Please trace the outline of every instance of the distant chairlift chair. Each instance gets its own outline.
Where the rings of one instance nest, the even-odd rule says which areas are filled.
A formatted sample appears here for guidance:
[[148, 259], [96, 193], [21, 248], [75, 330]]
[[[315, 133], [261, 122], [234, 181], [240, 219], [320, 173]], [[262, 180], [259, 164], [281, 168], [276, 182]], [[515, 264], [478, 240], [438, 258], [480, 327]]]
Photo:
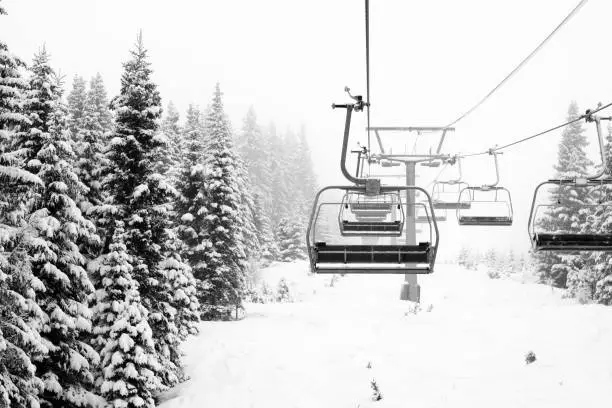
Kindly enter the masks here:
[[344, 195], [338, 218], [341, 234], [349, 236], [362, 236], [366, 235], [377, 236], [383, 235], [400, 236], [404, 225], [404, 214], [399, 191], [371, 197], [364, 194], [351, 192]]
[[432, 200], [434, 209], [439, 210], [447, 210], [468, 209], [472, 206], [469, 201], [461, 201], [459, 198], [462, 189], [468, 187], [468, 184], [462, 181], [462, 175], [461, 159], [459, 156], [453, 160], [457, 163], [459, 176], [455, 179], [441, 181], [435, 180], [432, 189]]
[[513, 210], [511, 196], [509, 190], [503, 187], [497, 186], [499, 179], [499, 171], [497, 157], [498, 153], [492, 150], [490, 152], [494, 159], [496, 176], [496, 183], [480, 186], [469, 186], [462, 189], [459, 195], [458, 203], [469, 202], [469, 207], [458, 206], [457, 211], [457, 217], [459, 225], [464, 226], [511, 226], [513, 222]]

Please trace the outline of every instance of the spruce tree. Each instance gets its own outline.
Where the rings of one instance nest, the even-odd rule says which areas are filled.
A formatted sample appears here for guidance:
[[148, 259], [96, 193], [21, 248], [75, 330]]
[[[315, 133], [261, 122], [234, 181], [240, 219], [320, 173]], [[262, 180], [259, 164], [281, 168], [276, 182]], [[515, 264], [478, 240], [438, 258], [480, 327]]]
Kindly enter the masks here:
[[171, 358], [179, 354], [180, 332], [176, 319], [178, 311], [184, 303], [182, 299], [177, 299], [170, 289], [180, 281], [188, 285], [193, 281], [180, 273], [186, 273], [190, 269], [175, 265], [182, 260], [173, 257], [172, 267], [168, 267], [168, 258], [175, 243], [171, 231], [171, 205], [176, 193], [164, 175], [155, 172], [156, 167], [164, 153], [165, 139], [157, 133], [161, 114], [161, 100], [156, 86], [150, 78], [152, 72], [140, 34], [131, 59], [124, 65], [120, 93], [111, 103], [115, 116], [115, 126], [112, 140], [107, 156], [113, 171], [106, 180], [109, 196], [106, 202], [95, 211], [102, 215], [101, 222], [108, 225], [113, 218], [123, 221], [125, 226], [125, 240], [131, 258], [134, 279], [138, 282], [141, 300], [148, 313], [148, 322], [152, 330], [155, 349], [160, 359], [160, 371], [155, 373], [165, 386], [175, 385], [182, 376], [180, 365]]
[[255, 210], [254, 211], [254, 225], [258, 233], [261, 254], [260, 255], [260, 265], [265, 267], [272, 263], [273, 261], [278, 260], [280, 254], [277, 241], [276, 241], [270, 219], [267, 214], [263, 206], [261, 196], [256, 194], [254, 197]]
[[180, 116], [173, 103], [169, 102], [165, 112], [165, 116], [161, 124], [161, 133], [166, 137], [168, 148], [164, 160], [164, 166], [167, 170], [169, 178], [175, 183], [180, 170], [182, 154], [181, 128], [179, 124]]
[[99, 240], [94, 225], [83, 217], [75, 202], [86, 191], [86, 187], [80, 182], [72, 166], [74, 155], [66, 122], [67, 110], [61, 100], [61, 85], [49, 65], [48, 56], [44, 50], [36, 56], [32, 69], [29, 101], [31, 126], [27, 138], [21, 141], [33, 158], [27, 165], [38, 170], [38, 175], [45, 185], [44, 190], [35, 197], [32, 210], [38, 237], [36, 247], [32, 248], [32, 272], [44, 289], [37, 297], [37, 302], [45, 315], [41, 331], [50, 351], [36, 360], [37, 374], [44, 382], [44, 390], [40, 397], [42, 407], [75, 407], [96, 405], [100, 399], [90, 391], [93, 385], [93, 370], [99, 361], [99, 356], [84, 340], [91, 330], [91, 316], [86, 297], [94, 290], [85, 268], [85, 260], [76, 242], [94, 243]]
[[[20, 150], [15, 148], [14, 142], [20, 133], [26, 132], [31, 122], [24, 107], [28, 84], [19, 71], [26, 65], [10, 53], [6, 44], [0, 40], [0, 262], [0, 407], [31, 408], [39, 406], [38, 394], [43, 390], [43, 382], [37, 377], [32, 359], [46, 354], [48, 349], [39, 332], [45, 315], [36, 302], [36, 296], [43, 288], [39, 280], [31, 272], [31, 257], [27, 250], [35, 245], [36, 239], [33, 228], [27, 224], [28, 200], [43, 185], [39, 177], [25, 170]], [[0, 5], [0, 15], [5, 13]]]
[[200, 124], [200, 112], [195, 106], [189, 105], [182, 138], [183, 138], [184, 150], [177, 186], [179, 197], [175, 205], [179, 236], [183, 243], [181, 253], [183, 257], [191, 267], [196, 280], [197, 292], [201, 299], [208, 286], [207, 279], [206, 259], [207, 243], [206, 223], [205, 219], [208, 213], [207, 204], [207, 197], [205, 187], [206, 177], [204, 137]]
[[[236, 179], [239, 196], [238, 215], [238, 223], [240, 230], [239, 234], [240, 246], [244, 248], [245, 255], [246, 259], [243, 261], [248, 263], [248, 261], [256, 262], [260, 259], [261, 253], [261, 243], [259, 237], [260, 235], [255, 225], [255, 221], [257, 208], [252, 193], [252, 186], [249, 175], [247, 173], [246, 168], [239, 155], [236, 155]], [[246, 263], [244, 268], [249, 268]]]
[[280, 256], [280, 260], [284, 262], [289, 262], [300, 259], [306, 259], [306, 250], [304, 242], [304, 233], [302, 228], [298, 221], [292, 218], [283, 218], [279, 224], [277, 233], [279, 244]]
[[109, 165], [104, 153], [108, 144], [108, 134], [110, 127], [108, 122], [110, 115], [107, 106], [106, 94], [101, 76], [99, 74], [90, 81], [90, 89], [87, 94], [82, 113], [77, 126], [75, 151], [77, 155], [77, 169], [80, 180], [84, 183], [88, 190], [79, 204], [82, 211], [86, 213], [95, 206], [99, 206], [103, 201], [102, 181], [104, 172], [107, 171]]
[[142, 305], [137, 283], [133, 278], [132, 260], [125, 245], [125, 232], [121, 221], [116, 223], [108, 252], [90, 266], [91, 271], [97, 280], [98, 289], [93, 300], [94, 326], [95, 337], [93, 343], [100, 354], [101, 361], [99, 376], [96, 381], [99, 392], [114, 407], [137, 408], [151, 408], [155, 406], [153, 395], [161, 386], [160, 381], [155, 375], [160, 369], [154, 346], [151, 328], [148, 323], [148, 310]]
[[85, 114], [87, 94], [85, 81], [80, 75], [75, 75], [73, 82], [72, 89], [68, 95], [67, 99], [69, 115], [68, 122], [68, 127], [74, 140], [78, 142], [78, 135], [79, 131], [82, 126], [81, 122]]
[[[557, 204], [548, 210], [545, 216], [537, 227], [547, 231], [579, 233], [581, 226], [586, 223], [587, 214], [581, 210], [589, 201], [588, 190], [584, 188], [577, 188], [570, 185], [553, 187], [551, 195]], [[558, 150], [555, 178], [568, 179], [587, 176], [592, 164], [585, 153], [588, 145], [583, 126], [581, 122], [575, 122], [564, 128]], [[536, 272], [541, 282], [548, 283], [561, 288], [566, 288], [568, 273], [582, 268], [584, 264], [584, 258], [576, 255], [565, 255], [561, 256], [554, 253], [536, 253], [534, 257]], [[569, 105], [567, 118], [569, 122], [579, 117], [579, 110], [575, 101]]]
[[241, 244], [240, 206], [240, 193], [238, 189], [236, 162], [236, 156], [233, 150], [233, 141], [229, 122], [224, 111], [222, 96], [219, 85], [217, 83], [212, 103], [209, 108], [205, 123], [207, 142], [207, 172], [205, 185], [208, 202], [205, 220], [206, 236], [208, 250], [204, 252], [206, 265], [203, 278], [208, 284], [208, 289], [201, 295], [202, 318], [207, 319], [231, 319], [233, 309], [242, 307], [242, 294], [245, 283], [245, 271], [244, 262], [246, 258], [245, 251]]
[[98, 73], [93, 77], [91, 78], [87, 95], [87, 104], [89, 107], [90, 112], [94, 112], [93, 116], [105, 134], [111, 131], [113, 126], [113, 121], [112, 114], [109, 108], [109, 102], [103, 79], [100, 73]]
[[[607, 252], [595, 252], [590, 254], [585, 268], [572, 272], [568, 278], [568, 290], [573, 294], [578, 294], [581, 292], [590, 294], [592, 299], [599, 303], [607, 305], [612, 305], [612, 255]], [[606, 184], [596, 188], [596, 202], [600, 204], [596, 206], [589, 223], [589, 229], [594, 232], [604, 234], [608, 234], [612, 232], [612, 215], [610, 210], [612, 207], [612, 186]], [[605, 146], [608, 163], [606, 164], [605, 173], [608, 176], [612, 175], [612, 162], [610, 162], [610, 155], [612, 151], [612, 128], [609, 127]]]
[[270, 170], [268, 162], [271, 157], [271, 152], [259, 125], [258, 126], [256, 114], [252, 105], [244, 118], [241, 131], [238, 135], [237, 140], [237, 145], [240, 155], [244, 162], [249, 179], [252, 191], [258, 194], [266, 196], [271, 193], [269, 184], [270, 176]]
[[290, 203], [292, 199], [290, 187], [287, 181], [287, 160], [284, 155], [285, 151], [284, 147], [283, 140], [277, 133], [275, 126], [272, 123], [264, 134], [268, 140], [267, 144], [271, 153], [268, 162], [269, 167], [268, 171], [271, 176], [270, 185], [270, 197], [264, 198], [264, 206], [268, 208], [267, 214], [272, 222], [272, 226], [276, 229], [280, 221], [289, 211]]

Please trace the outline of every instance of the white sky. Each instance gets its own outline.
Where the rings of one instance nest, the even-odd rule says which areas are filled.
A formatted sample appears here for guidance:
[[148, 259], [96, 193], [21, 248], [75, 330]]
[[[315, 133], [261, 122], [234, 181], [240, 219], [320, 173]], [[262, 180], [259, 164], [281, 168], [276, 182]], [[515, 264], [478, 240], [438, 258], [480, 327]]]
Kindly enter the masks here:
[[[89, 78], [97, 72], [102, 73], [110, 96], [117, 94], [121, 72], [138, 30], [142, 30], [165, 106], [171, 99], [183, 113], [189, 103], [208, 104], [215, 82], [220, 80], [227, 109], [236, 129], [250, 105], [254, 105], [262, 125], [274, 120], [280, 130], [306, 124], [320, 185], [342, 182], [338, 162], [345, 112], [330, 110], [330, 103], [346, 101], [342, 88], [347, 84], [356, 93], [365, 93], [363, 1], [335, 0], [288, 1], [284, 0], [169, 1], [121, 0], [90, 1], [76, 0], [3, 0], [9, 16], [0, 18], [0, 35], [14, 53], [29, 61], [44, 42], [53, 57], [53, 65], [66, 74], [70, 82], [74, 73]], [[371, 0], [372, 125], [442, 125], [448, 123], [485, 94], [551, 31], [578, 0]], [[612, 13], [612, 1], [591, 0], [526, 67], [484, 105], [460, 124], [444, 150], [450, 153], [479, 150], [510, 141], [563, 122], [568, 104], [574, 98], [583, 109], [612, 101], [612, 61], [607, 52], [609, 17]], [[443, 226], [442, 246], [454, 249], [464, 242], [476, 247], [494, 246], [527, 249], [526, 222], [534, 185], [551, 176], [559, 132], [509, 150], [501, 158], [501, 182], [513, 192], [516, 225], [505, 229], [459, 229], [452, 220]], [[479, 185], [493, 178], [489, 161], [473, 160], [464, 162], [465, 179]], [[363, 115], [357, 115], [351, 143], [365, 142]], [[425, 185], [431, 180], [431, 171], [417, 180]]]

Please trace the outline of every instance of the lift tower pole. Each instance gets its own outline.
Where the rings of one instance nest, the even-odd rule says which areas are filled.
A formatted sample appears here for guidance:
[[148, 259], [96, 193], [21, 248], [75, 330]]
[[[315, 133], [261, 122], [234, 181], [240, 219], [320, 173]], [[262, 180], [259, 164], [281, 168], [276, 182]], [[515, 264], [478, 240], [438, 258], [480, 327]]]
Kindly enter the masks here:
[[[415, 205], [410, 205], [410, 203], [415, 203], [415, 190], [410, 190], [406, 192], [406, 203], [407, 203], [405, 219], [406, 235], [406, 245], [416, 245], [416, 220]], [[404, 281], [401, 289], [400, 300], [419, 302], [420, 300], [420, 287], [418, 284], [418, 274], [405, 274]], [[416, 177], [415, 173], [416, 165], [415, 161], [405, 161], [406, 171], [406, 186], [414, 186], [416, 182]]]

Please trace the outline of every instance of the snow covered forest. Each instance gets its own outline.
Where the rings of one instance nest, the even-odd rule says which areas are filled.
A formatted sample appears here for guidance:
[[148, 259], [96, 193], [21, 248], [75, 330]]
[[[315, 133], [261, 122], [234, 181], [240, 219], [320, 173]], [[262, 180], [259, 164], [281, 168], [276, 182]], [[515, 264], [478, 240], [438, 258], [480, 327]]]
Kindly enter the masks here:
[[191, 334], [196, 334], [198, 320], [229, 320], [243, 317], [243, 303], [255, 270], [276, 260], [305, 259], [303, 234], [307, 203], [317, 187], [304, 132], [278, 134], [273, 125], [261, 127], [253, 109], [246, 112], [243, 123], [234, 130], [224, 111], [223, 94], [218, 83], [214, 94], [190, 106], [182, 118], [170, 101], [162, 110], [162, 98], [151, 78], [152, 69], [141, 34], [123, 66], [120, 94], [109, 98], [100, 74], [87, 81], [77, 75], [68, 88], [44, 45], [30, 63], [12, 54], [7, 43], [0, 43], [0, 407], [153, 407], [158, 394], [185, 379], [180, 344]]

